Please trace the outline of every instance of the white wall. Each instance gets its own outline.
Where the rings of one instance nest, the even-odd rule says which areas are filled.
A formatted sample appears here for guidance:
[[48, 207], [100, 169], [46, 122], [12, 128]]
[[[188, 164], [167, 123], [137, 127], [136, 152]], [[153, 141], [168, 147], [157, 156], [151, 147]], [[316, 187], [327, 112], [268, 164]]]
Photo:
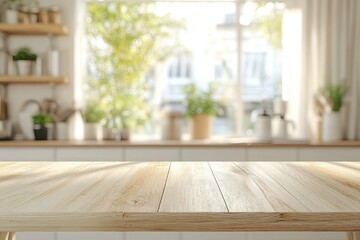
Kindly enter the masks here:
[[[76, 0], [64, 0], [60, 1], [54, 0], [40, 0], [39, 2], [41, 7], [49, 7], [54, 5], [59, 6], [62, 11], [64, 24], [69, 28], [69, 36], [63, 37], [57, 37], [55, 40], [55, 46], [60, 52], [60, 74], [69, 78], [69, 84], [56, 86], [54, 96], [56, 100], [60, 103], [63, 108], [71, 107], [74, 103], [74, 98], [75, 94], [74, 89], [74, 78], [79, 74], [76, 70], [77, 65], [74, 64], [76, 56], [74, 49], [76, 39], [74, 32], [79, 11]], [[8, 96], [9, 112], [10, 118], [16, 122], [18, 118], [19, 111], [22, 105], [26, 100], [33, 99], [41, 101], [45, 98], [52, 98], [52, 93], [49, 85], [39, 85], [23, 84], [21, 85], [9, 85], [8, 90]], [[10, 50], [14, 51], [18, 48], [24, 46], [29, 46], [38, 54], [45, 53], [49, 48], [49, 38], [42, 36], [11, 36], [9, 39]], [[79, 81], [79, 77], [77, 77], [77, 81]]]

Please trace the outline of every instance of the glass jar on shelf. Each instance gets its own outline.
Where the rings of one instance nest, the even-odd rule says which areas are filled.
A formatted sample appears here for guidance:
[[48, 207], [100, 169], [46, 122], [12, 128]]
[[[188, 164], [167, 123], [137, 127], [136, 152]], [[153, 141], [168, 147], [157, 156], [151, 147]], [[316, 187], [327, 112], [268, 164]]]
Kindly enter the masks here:
[[30, 13], [29, 8], [25, 6], [24, 6], [19, 9], [18, 18], [18, 22], [23, 24], [27, 24], [30, 23], [30, 15], [29, 15]]
[[45, 24], [49, 23], [49, 13], [47, 9], [45, 8], [41, 8], [39, 11], [38, 18], [38, 22], [41, 23]]
[[53, 24], [62, 24], [62, 15], [59, 7], [55, 6], [54, 6], [49, 9], [49, 22]]

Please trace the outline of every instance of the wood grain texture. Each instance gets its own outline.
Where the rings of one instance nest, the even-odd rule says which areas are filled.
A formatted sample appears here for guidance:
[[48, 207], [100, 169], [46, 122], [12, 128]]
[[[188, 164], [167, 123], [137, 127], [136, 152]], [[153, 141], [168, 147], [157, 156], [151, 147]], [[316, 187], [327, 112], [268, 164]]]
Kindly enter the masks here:
[[0, 23], [0, 32], [3, 32], [12, 35], [59, 35], [59, 36], [68, 34], [68, 30], [66, 26], [62, 25], [52, 24], [39, 24], [41, 23], [33, 24], [14, 24]]
[[323, 163], [309, 162], [305, 163], [251, 162], [126, 162], [119, 163], [112, 162], [6, 162], [0, 164], [0, 232], [27, 231], [230, 231], [337, 231], [356, 232], [350, 236], [355, 238], [360, 230], [360, 163]]
[[0, 76], [0, 83], [13, 84], [51, 84], [49, 83], [58, 84], [64, 84], [68, 83], [68, 79], [65, 77], [44, 76], [43, 76]]
[[0, 232], [0, 240], [16, 240], [16, 234], [13, 232]]
[[360, 232], [348, 232], [347, 235], [347, 240], [360, 240]]
[[159, 210], [161, 212], [183, 212], [181, 213], [190, 212], [228, 212], [227, 208], [219, 188], [207, 162], [171, 162], [171, 171], [170, 171]]

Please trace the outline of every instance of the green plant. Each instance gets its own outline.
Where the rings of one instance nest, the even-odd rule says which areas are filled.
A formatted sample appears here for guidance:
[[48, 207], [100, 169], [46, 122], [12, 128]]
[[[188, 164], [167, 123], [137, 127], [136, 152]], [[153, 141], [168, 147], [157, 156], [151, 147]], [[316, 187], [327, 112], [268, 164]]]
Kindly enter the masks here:
[[17, 10], [23, 3], [23, 1], [21, 0], [4, 0], [2, 4], [3, 8], [3, 9], [10, 10]]
[[24, 47], [19, 49], [18, 50], [14, 56], [13, 55], [13, 60], [16, 61], [23, 60], [32, 61], [36, 61], [37, 57], [37, 55], [33, 53], [30, 49], [31, 48]]
[[123, 128], [127, 127], [134, 128], [143, 126], [150, 118], [152, 110], [149, 103], [151, 89], [147, 80], [146, 75], [156, 63], [163, 61], [175, 50], [179, 43], [172, 38], [174, 30], [180, 27], [179, 23], [173, 20], [170, 15], [160, 15], [156, 13], [154, 3], [128, 2], [91, 2], [87, 4], [86, 32], [88, 41], [89, 65], [96, 73], [88, 76], [86, 88], [87, 93], [93, 98], [100, 102], [100, 107], [106, 113], [105, 126], [111, 128]]
[[51, 117], [48, 114], [44, 113], [41, 113], [37, 114], [33, 116], [32, 117], [33, 124], [43, 125], [49, 123], [53, 122], [52, 121]]
[[347, 85], [343, 83], [337, 84], [332, 84], [331, 82], [327, 82], [320, 90], [320, 95], [324, 97], [328, 106], [330, 106], [331, 110], [335, 112], [339, 112], [343, 104], [344, 99], [348, 90], [348, 89]]
[[197, 88], [195, 84], [190, 84], [184, 87], [184, 92], [186, 95], [186, 117], [192, 117], [203, 114], [208, 115], [213, 115], [220, 114], [221, 110], [219, 102], [214, 99], [216, 87], [215, 83], [210, 83], [207, 91], [202, 91]]
[[89, 104], [88, 105], [85, 110], [84, 114], [84, 118], [85, 122], [90, 123], [98, 123], [102, 120], [104, 119], [105, 115], [104, 111], [103, 111], [98, 103], [93, 102]]
[[255, 19], [253, 19], [253, 22], [258, 29], [262, 34], [269, 42], [273, 48], [278, 50], [282, 49], [282, 29], [283, 11], [283, 7], [279, 7], [284, 3], [260, 2], [258, 2], [255, 12]]

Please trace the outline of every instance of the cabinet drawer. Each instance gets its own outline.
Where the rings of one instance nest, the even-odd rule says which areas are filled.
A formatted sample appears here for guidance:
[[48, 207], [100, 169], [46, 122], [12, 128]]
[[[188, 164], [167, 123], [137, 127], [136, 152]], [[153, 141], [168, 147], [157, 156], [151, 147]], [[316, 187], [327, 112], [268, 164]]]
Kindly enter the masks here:
[[55, 234], [57, 233], [51, 232], [16, 232], [16, 240], [54, 240], [56, 239]]
[[20, 148], [16, 147], [12, 148], [8, 148], [0, 148], [0, 161], [55, 161], [55, 153], [53, 148], [37, 148], [39, 147], [33, 148], [34, 147], [28, 148]]
[[179, 240], [180, 238], [180, 234], [175, 232], [133, 232], [129, 233], [125, 233], [126, 239], [127, 240]]
[[247, 240], [305, 240], [303, 239], [310, 240], [345, 240], [346, 238], [346, 233], [334, 232], [332, 233], [308, 232], [258, 232], [253, 232], [249, 233], [249, 239]]
[[333, 148], [329, 148], [325, 147], [327, 148], [301, 148], [299, 151], [299, 161], [360, 161], [360, 148], [350, 147]]
[[56, 160], [59, 161], [122, 161], [123, 159], [123, 149], [119, 148], [83, 148], [85, 147], [78, 148], [74, 147], [76, 148], [57, 148], [56, 151]]
[[246, 149], [244, 148], [217, 148], [204, 147], [202, 148], [183, 148], [181, 151], [181, 160], [184, 161], [245, 161], [246, 157]]
[[278, 147], [264, 148], [257, 147], [255, 148], [250, 148], [248, 149], [248, 153], [247, 160], [250, 161], [296, 161], [297, 159], [297, 149], [295, 148], [276, 148]]
[[122, 236], [122, 233], [118, 232], [61, 232], [57, 233], [57, 239], [55, 240], [124, 240]]
[[184, 232], [182, 236], [183, 236], [182, 239], [185, 240], [248, 240], [247, 235], [247, 233], [237, 232], [230, 233], [224, 232]]
[[159, 148], [149, 147], [147, 148], [136, 147], [132, 148], [126, 148], [125, 151], [125, 161], [179, 161], [180, 159], [180, 152], [179, 148], [165, 147]]

